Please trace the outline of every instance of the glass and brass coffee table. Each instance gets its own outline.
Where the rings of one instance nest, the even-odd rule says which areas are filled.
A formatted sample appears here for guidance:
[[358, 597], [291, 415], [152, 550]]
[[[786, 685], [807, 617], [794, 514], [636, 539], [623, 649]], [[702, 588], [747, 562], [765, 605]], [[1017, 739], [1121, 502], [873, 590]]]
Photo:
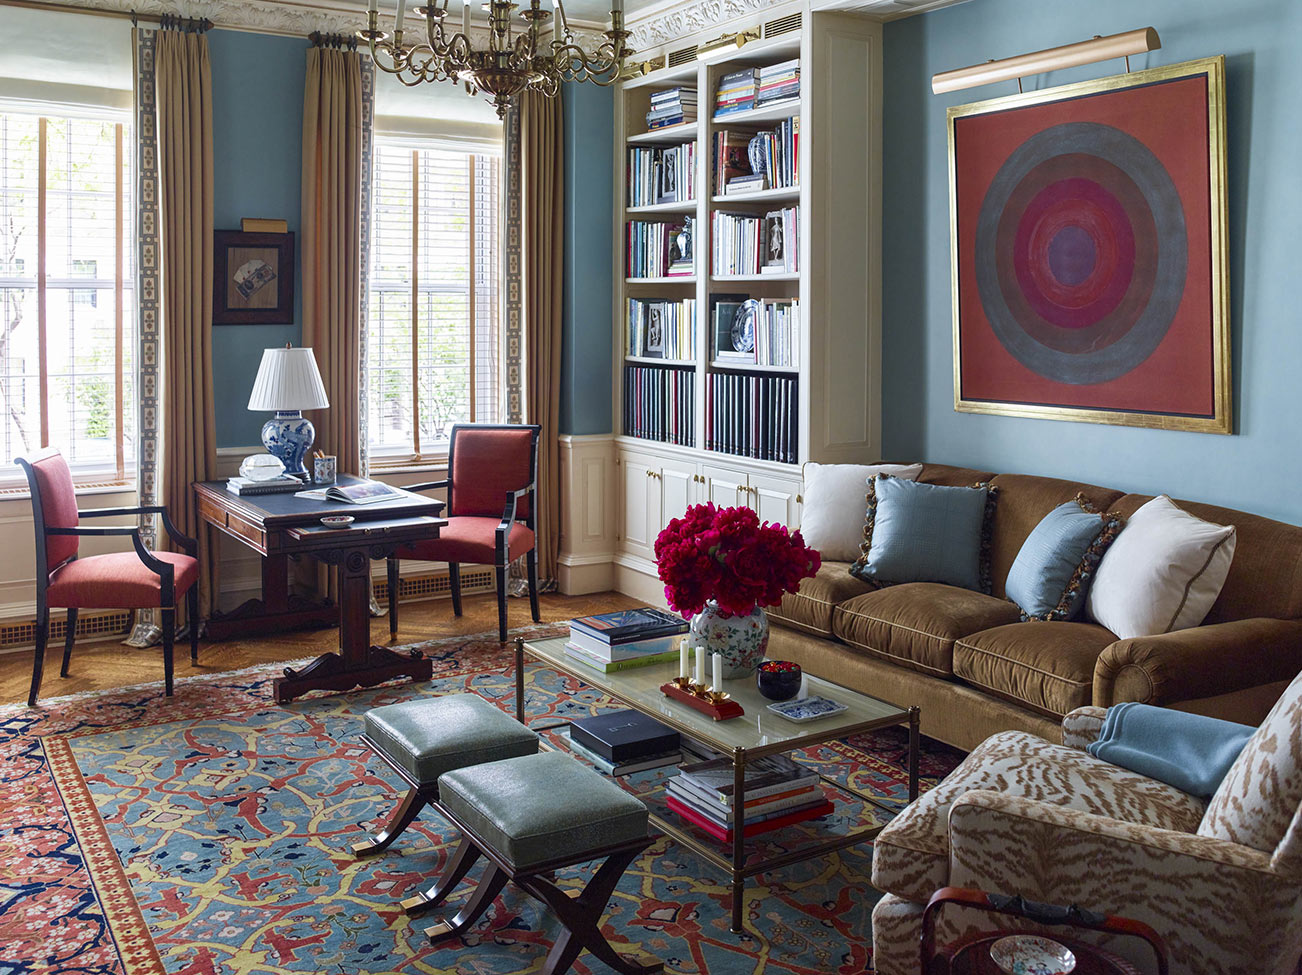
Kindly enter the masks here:
[[[734, 809], [744, 809], [744, 776], [747, 763], [765, 756], [829, 744], [850, 735], [901, 725], [909, 727], [908, 792], [910, 802], [918, 795], [919, 707], [901, 708], [806, 674], [804, 694], [824, 696], [847, 707], [840, 713], [805, 723], [793, 723], [769, 711], [752, 678], [727, 682], [726, 691], [746, 709], [742, 716], [719, 722], [663, 695], [659, 686], [677, 675], [678, 665], [672, 662], [607, 673], [588, 667], [565, 654], [565, 637], [540, 640], [515, 640], [516, 719], [525, 724], [526, 659], [530, 657], [613, 698], [617, 703], [649, 715], [693, 741], [730, 759], [734, 772]], [[665, 804], [662, 789], [639, 795], [648, 805], [653, 826], [731, 876], [733, 932], [743, 932], [743, 894], [746, 879], [763, 872], [806, 861], [874, 838], [899, 806], [820, 773], [824, 785], [853, 801], [865, 804], [862, 821], [848, 826], [821, 828], [814, 822], [784, 828], [801, 834], [772, 852], [772, 833], [748, 838], [736, 827], [726, 855], [709, 835], [677, 817]]]

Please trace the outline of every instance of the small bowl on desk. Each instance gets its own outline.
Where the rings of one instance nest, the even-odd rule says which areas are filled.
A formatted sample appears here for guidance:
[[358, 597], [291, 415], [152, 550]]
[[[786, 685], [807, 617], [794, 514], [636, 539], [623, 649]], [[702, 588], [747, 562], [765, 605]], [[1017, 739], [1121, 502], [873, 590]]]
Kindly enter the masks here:
[[772, 701], [786, 701], [796, 696], [800, 690], [803, 676], [800, 666], [794, 662], [771, 660], [760, 664], [757, 670], [757, 688], [762, 696]]
[[349, 527], [355, 520], [354, 516], [348, 515], [332, 515], [322, 517], [320, 520], [325, 527], [332, 529], [344, 529]]

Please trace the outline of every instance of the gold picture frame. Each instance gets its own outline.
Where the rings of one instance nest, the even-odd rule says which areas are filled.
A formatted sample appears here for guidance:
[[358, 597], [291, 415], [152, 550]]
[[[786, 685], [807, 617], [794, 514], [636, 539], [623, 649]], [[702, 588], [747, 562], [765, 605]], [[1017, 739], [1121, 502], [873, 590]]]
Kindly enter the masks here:
[[[954, 409], [960, 412], [1232, 434], [1232, 398], [1227, 211], [1224, 56], [1218, 56], [953, 107], [948, 110]], [[1178, 151], [1201, 133], [1200, 91], [1205, 98], [1206, 166], [1185, 164], [1191, 153]], [[1063, 235], [1073, 219], [1090, 227]], [[1094, 173], [1111, 188], [1090, 189]]]

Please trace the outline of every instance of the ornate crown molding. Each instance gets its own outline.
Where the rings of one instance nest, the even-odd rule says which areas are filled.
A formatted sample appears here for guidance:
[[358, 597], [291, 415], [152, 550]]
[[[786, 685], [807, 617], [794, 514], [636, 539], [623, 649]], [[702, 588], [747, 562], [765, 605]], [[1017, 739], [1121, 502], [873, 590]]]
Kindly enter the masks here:
[[774, 6], [771, 0], [676, 0], [676, 2], [654, 6], [647, 12], [630, 15], [628, 27], [631, 33], [630, 46], [636, 51], [642, 51], [675, 41], [708, 29], [712, 26], [770, 9]]

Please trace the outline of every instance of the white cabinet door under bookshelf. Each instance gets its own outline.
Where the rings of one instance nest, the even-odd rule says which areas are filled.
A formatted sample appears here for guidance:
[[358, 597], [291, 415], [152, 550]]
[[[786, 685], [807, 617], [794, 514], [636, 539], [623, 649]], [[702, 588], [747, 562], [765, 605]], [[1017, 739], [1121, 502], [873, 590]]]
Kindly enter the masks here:
[[748, 500], [746, 475], [732, 470], [707, 466], [701, 467], [705, 481], [703, 486], [704, 500], [723, 507], [730, 507], [747, 504]]
[[801, 482], [751, 474], [748, 479], [749, 490], [747, 503], [756, 511], [761, 521], [781, 524], [793, 529], [799, 527], [800, 514], [798, 500], [802, 486]]
[[658, 474], [659, 459], [642, 455], [623, 453], [619, 463], [621, 485], [620, 502], [621, 547], [630, 553], [649, 559], [654, 559], [654, 544], [661, 503], [661, 483], [654, 475]]
[[667, 461], [661, 465], [660, 489], [661, 495], [661, 503], [659, 527], [657, 531], [667, 525], [672, 519], [681, 517], [689, 506], [696, 503], [696, 468], [694, 464]]

